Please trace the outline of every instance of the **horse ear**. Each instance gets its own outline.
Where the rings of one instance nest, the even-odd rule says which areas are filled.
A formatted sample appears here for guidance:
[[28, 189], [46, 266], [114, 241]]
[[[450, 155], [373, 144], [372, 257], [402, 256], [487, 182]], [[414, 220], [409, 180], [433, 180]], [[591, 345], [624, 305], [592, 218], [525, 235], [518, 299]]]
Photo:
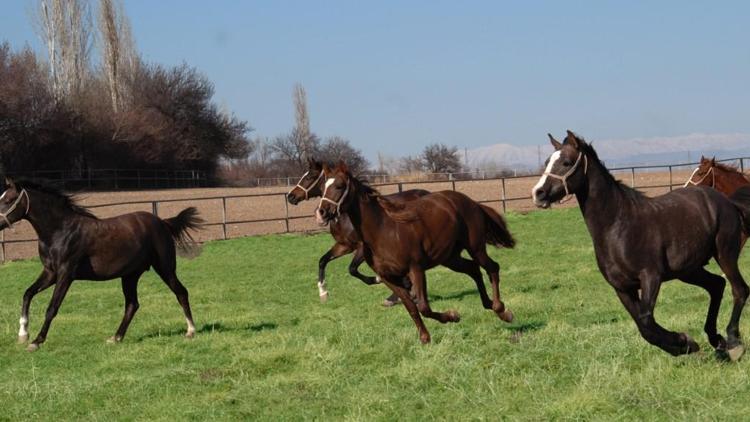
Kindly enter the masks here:
[[340, 160], [337, 167], [340, 171], [344, 173], [349, 174], [349, 169], [345, 162], [342, 160]]
[[14, 182], [10, 177], [6, 177], [5, 180], [5, 184], [8, 190], [9, 189], [15, 189], [16, 187]]
[[714, 166], [716, 165], [716, 161], [715, 157], [716, 156], [712, 157], [711, 161], [711, 165]]
[[567, 130], [567, 135], [565, 141], [566, 142], [571, 145], [575, 148], [578, 149], [580, 145], [579, 146], [579, 141], [577, 137], [571, 130]]
[[559, 150], [562, 148], [562, 144], [555, 139], [552, 135], [548, 133], [548, 137], [549, 137], [551, 143], [555, 150]]
[[331, 169], [328, 165], [328, 164], [323, 163], [322, 166], [322, 170], [326, 177], [330, 175], [331, 173]]

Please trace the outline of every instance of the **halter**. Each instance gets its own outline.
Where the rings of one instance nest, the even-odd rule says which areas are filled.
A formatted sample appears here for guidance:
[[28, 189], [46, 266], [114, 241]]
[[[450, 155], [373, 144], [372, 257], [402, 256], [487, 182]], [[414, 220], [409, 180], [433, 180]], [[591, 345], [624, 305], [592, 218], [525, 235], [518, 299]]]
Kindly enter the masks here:
[[336, 215], [339, 216], [340, 214], [340, 206], [344, 201], [349, 191], [349, 181], [347, 181], [346, 187], [344, 192], [337, 202], [326, 197], [327, 190], [332, 184], [325, 187], [318, 209], [322, 205], [324, 201], [330, 202], [336, 206]]
[[587, 174], [588, 161], [586, 156], [580, 151], [577, 159], [573, 166], [563, 175], [558, 175], [551, 173], [551, 171], [543, 173], [543, 176], [551, 177], [562, 181], [565, 191], [565, 197], [558, 202], [563, 203], [568, 200], [567, 198], [571, 196], [568, 187], [567, 182], [567, 178], [571, 176], [575, 172], [579, 165], [583, 156], [584, 162], [584, 175]]
[[312, 184], [307, 188], [301, 185], [301, 184], [304, 179], [309, 173], [309, 171], [306, 172], [306, 173], [302, 175], [296, 186], [289, 191], [289, 195], [294, 189], [299, 188], [305, 193], [305, 200], [309, 200], [308, 192], [318, 184], [323, 177], [325, 172], [321, 171], [318, 177], [313, 184]]
[[[21, 200], [25, 195], [26, 199], [26, 210], [23, 216], [16, 221], [19, 220], [28, 214], [30, 206], [30, 200], [28, 194], [24, 188], [12, 205], [4, 212], [0, 213], [0, 217], [6, 222], [10, 229], [14, 223], [11, 223], [8, 218], [9, 215], [14, 212]], [[3, 192], [3, 197], [5, 194]]]
[[701, 184], [708, 176], [710, 173], [712, 176], [712, 182], [711, 187], [715, 189], [715, 181], [716, 183], [715, 176], [714, 167], [712, 166], [701, 179], [697, 182], [693, 182], [693, 178], [700, 169], [700, 167], [696, 168], [693, 172], [690, 177], [682, 187], [686, 187], [689, 185], [693, 185], [697, 186]]

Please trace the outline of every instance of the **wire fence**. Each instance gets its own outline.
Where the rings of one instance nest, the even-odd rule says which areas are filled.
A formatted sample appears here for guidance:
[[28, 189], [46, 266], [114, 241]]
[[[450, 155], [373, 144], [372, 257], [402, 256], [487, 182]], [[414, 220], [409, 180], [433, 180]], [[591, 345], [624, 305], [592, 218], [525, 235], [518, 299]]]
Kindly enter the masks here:
[[[99, 204], [87, 207], [93, 210], [111, 207], [138, 206], [149, 211], [158, 216], [162, 207], [177, 203], [191, 203], [219, 202], [218, 219], [212, 222], [207, 222], [204, 226], [218, 228], [214, 234], [202, 240], [219, 240], [258, 234], [251, 232], [230, 233], [228, 228], [240, 225], [264, 223], [280, 223], [280, 228], [271, 232], [285, 233], [317, 230], [307, 225], [302, 229], [293, 227], [295, 221], [303, 219], [312, 219], [312, 213], [292, 214], [286, 198], [286, 192], [207, 196], [203, 197], [128, 201]], [[533, 209], [531, 202], [531, 188], [540, 174], [489, 178], [478, 181], [474, 180], [419, 181], [376, 184], [372, 185], [384, 192], [401, 192], [406, 189], [429, 185], [466, 193], [479, 203], [496, 204], [502, 212]], [[609, 169], [616, 177], [631, 186], [655, 194], [664, 193], [683, 186], [692, 171], [698, 163], [636, 166]], [[265, 211], [263, 218], [231, 218], [228, 206], [228, 201], [243, 200]], [[5, 262], [8, 247], [18, 244], [36, 242], [36, 238], [5, 239], [5, 231], [0, 231], [0, 261]], [[744, 173], [745, 163], [750, 157], [739, 157], [730, 159], [716, 160], [724, 163], [733, 163]], [[272, 203], [283, 202], [283, 208], [270, 210]], [[523, 205], [516, 205], [525, 200]], [[241, 208], [235, 205], [234, 210]], [[249, 214], [237, 212], [245, 216]], [[251, 215], [259, 214], [254, 211]]]
[[41, 179], [52, 182], [67, 190], [85, 190], [89, 191], [122, 190], [165, 189], [207, 187], [209, 182], [206, 173], [200, 170], [133, 169], [92, 169], [87, 171], [70, 170], [9, 171], [8, 175], [15, 177], [22, 177], [37, 180]]

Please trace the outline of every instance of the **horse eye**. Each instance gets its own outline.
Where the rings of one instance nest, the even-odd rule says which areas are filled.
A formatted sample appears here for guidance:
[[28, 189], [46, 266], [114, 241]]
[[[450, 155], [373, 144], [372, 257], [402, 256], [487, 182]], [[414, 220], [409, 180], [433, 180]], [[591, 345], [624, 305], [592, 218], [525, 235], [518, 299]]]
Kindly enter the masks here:
[[564, 161], [563, 165], [567, 167], [571, 166], [572, 165], [571, 161], [565, 160], [567, 161]]

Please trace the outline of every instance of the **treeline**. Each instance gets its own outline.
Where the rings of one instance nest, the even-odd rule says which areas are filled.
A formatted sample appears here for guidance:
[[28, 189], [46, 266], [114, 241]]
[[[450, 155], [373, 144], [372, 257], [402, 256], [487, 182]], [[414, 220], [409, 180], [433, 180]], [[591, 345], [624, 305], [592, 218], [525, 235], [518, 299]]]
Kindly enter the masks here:
[[[222, 160], [246, 157], [250, 151], [247, 136], [250, 129], [247, 123], [222, 110], [212, 101], [214, 86], [204, 75], [186, 64], [170, 67], [143, 61], [137, 53], [122, 6], [112, 0], [100, 0], [95, 14], [86, 0], [42, 0], [37, 3], [37, 29], [48, 51], [46, 60], [27, 47], [15, 51], [7, 42], [0, 45], [0, 163], [6, 172], [23, 173], [38, 170], [72, 170], [84, 175], [91, 169], [111, 168], [200, 169], [211, 177], [215, 175]], [[98, 31], [96, 50], [101, 54], [99, 60], [94, 61], [94, 31]]]

